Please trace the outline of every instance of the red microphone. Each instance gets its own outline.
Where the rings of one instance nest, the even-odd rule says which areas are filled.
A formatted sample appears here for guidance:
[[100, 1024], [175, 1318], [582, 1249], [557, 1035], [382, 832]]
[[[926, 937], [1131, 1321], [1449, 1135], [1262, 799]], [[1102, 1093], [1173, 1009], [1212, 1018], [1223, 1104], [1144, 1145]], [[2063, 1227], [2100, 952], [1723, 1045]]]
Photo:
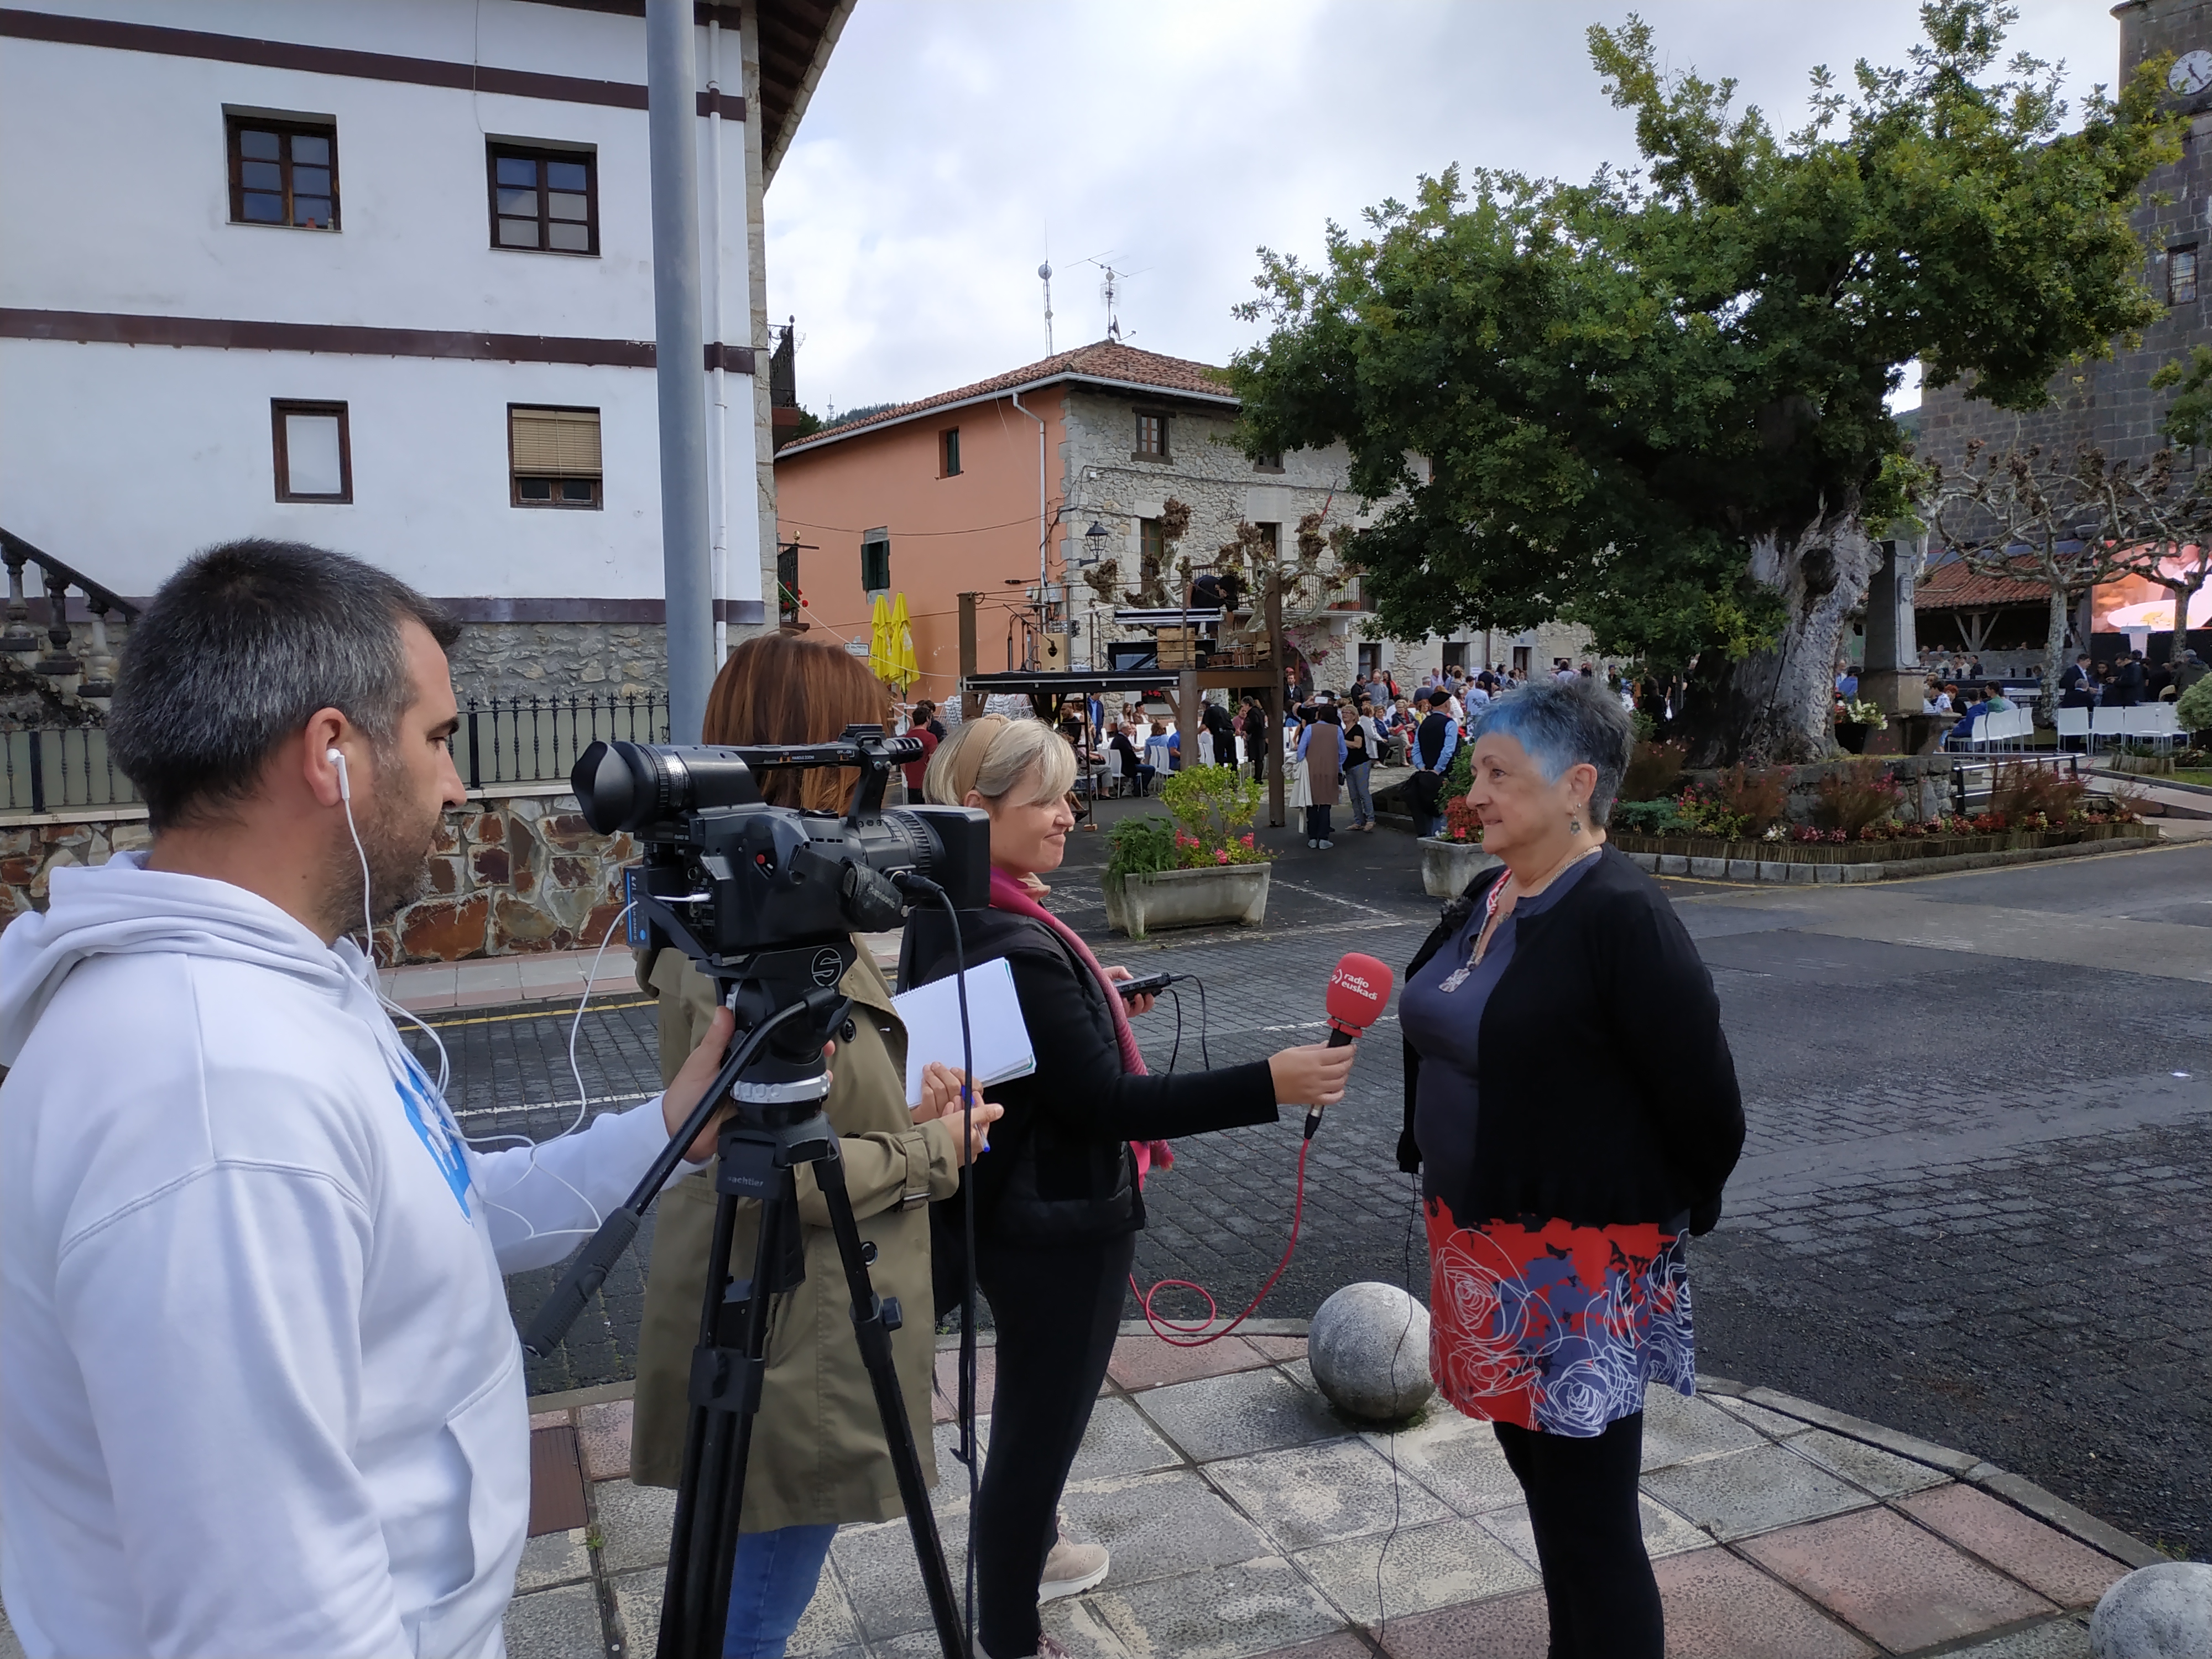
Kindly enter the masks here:
[[[1327, 994], [1327, 1010], [1331, 1030], [1327, 1047], [1343, 1047], [1356, 1040], [1383, 1012], [1394, 986], [1392, 969], [1373, 957], [1352, 951], [1342, 957], [1331, 977]], [[1310, 1140], [1321, 1123], [1322, 1108], [1310, 1105], [1304, 1133]]]

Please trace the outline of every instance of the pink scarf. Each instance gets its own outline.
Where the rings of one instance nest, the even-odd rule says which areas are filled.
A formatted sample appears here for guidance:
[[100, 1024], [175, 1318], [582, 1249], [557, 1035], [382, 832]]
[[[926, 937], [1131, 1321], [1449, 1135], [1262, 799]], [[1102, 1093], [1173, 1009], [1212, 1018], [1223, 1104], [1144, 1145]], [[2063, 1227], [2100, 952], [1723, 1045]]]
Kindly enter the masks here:
[[[990, 901], [992, 908], [1026, 916], [1044, 925], [1063, 941], [1088, 969], [1103, 989], [1112, 1017], [1124, 1075], [1146, 1075], [1146, 1069], [1122, 999], [1087, 944], [1005, 871], [994, 865], [990, 877]], [[1172, 1167], [1174, 1154], [1166, 1141], [1131, 1142], [1140, 1187], [1149, 1169], [1156, 1165], [1164, 1170]]]

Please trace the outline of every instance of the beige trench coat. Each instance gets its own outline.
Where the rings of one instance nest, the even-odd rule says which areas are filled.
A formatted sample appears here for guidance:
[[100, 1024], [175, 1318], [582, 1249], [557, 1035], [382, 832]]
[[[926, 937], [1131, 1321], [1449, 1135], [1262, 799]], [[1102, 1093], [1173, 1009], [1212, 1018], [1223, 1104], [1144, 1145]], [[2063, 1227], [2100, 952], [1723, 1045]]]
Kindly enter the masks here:
[[[843, 1276], [825, 1207], [809, 1170], [797, 1177], [806, 1261], [805, 1282], [782, 1301], [773, 1319], [763, 1401], [751, 1445], [741, 1528], [750, 1534], [797, 1525], [883, 1521], [904, 1514], [870, 1384], [855, 1340]], [[958, 1186], [956, 1141], [942, 1124], [914, 1125], [904, 1101], [905, 1032], [891, 1007], [890, 987], [864, 949], [839, 988], [854, 1000], [854, 1038], [836, 1042], [826, 1113], [839, 1132], [846, 1179], [861, 1237], [878, 1247], [871, 1274], [878, 1295], [900, 1300], [905, 1321], [892, 1339], [898, 1377], [926, 1481], [936, 1483], [931, 1420], [934, 1314], [926, 1200], [951, 1197]], [[640, 1340], [631, 1477], [639, 1485], [673, 1486], [679, 1478], [688, 1415], [686, 1391], [699, 1321], [715, 1202], [711, 1162], [661, 1196]], [[641, 985], [659, 994], [659, 1049], [664, 1078], [672, 1077], [702, 1034], [714, 1010], [712, 985], [678, 951], [666, 950], [639, 972]], [[749, 1275], [758, 1206], [740, 1203], [732, 1273]]]

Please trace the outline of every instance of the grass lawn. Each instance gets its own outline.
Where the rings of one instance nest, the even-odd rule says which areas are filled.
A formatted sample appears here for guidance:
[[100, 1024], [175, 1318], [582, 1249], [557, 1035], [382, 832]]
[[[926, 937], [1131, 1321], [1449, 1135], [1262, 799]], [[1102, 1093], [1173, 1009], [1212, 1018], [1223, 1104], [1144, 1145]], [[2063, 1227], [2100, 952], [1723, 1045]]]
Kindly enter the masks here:
[[2185, 783], [2212, 787], [2212, 769], [2197, 768], [2194, 769], [2178, 769], [2172, 775], [2176, 781]]

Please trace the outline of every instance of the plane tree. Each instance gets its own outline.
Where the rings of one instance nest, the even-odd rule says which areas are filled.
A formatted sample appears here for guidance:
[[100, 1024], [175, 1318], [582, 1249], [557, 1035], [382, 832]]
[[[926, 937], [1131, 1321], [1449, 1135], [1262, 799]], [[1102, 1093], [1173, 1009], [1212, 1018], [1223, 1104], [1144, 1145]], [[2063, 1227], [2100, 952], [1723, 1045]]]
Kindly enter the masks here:
[[1456, 167], [1421, 180], [1413, 199], [1370, 209], [1358, 234], [1333, 223], [1318, 265], [1261, 250], [1260, 297], [1239, 310], [1269, 331], [1231, 364], [1249, 453], [1344, 442], [1354, 490], [1381, 508], [1352, 548], [1387, 627], [1407, 636], [1475, 626], [1520, 629], [1555, 617], [1591, 627], [1601, 651], [1694, 669], [1688, 711], [1698, 761], [1800, 760], [1828, 752], [1832, 669], [1878, 560], [1875, 538], [1906, 509], [1912, 472], [1885, 400], [1916, 360], [1929, 389], [1966, 381], [1971, 396], [2021, 410], [2044, 405], [2052, 374], [2156, 315], [2129, 216], [2152, 168], [2179, 155], [2179, 120], [2160, 104], [2163, 60], [2145, 64], [2114, 98], [2098, 88], [2069, 126], [2057, 67], [2002, 50], [2014, 9], [1993, 0], [1939, 0], [1921, 9], [1924, 37], [1902, 69], [1856, 64], [1848, 86], [1817, 68], [1808, 125], [1782, 136], [1724, 80], [1664, 70], [1652, 30], [1638, 18], [1587, 36], [1606, 96], [1634, 116], [1640, 165], [1575, 184]]

